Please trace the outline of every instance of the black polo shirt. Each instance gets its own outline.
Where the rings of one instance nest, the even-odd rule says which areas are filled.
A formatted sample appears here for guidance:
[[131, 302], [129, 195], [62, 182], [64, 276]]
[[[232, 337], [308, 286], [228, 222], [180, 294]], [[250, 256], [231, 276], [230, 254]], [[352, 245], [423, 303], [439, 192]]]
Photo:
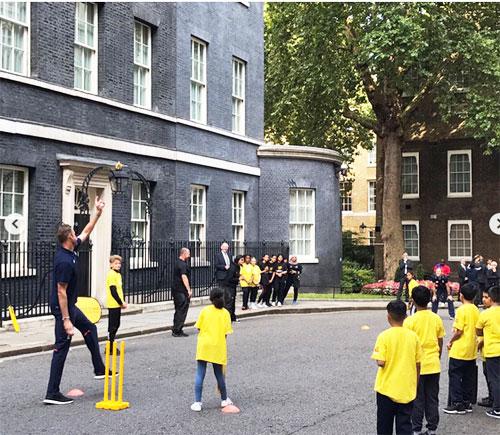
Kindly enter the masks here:
[[182, 280], [182, 275], [186, 275], [190, 282], [190, 266], [187, 262], [177, 258], [174, 267], [174, 272], [172, 292], [175, 293], [183, 293], [187, 294], [188, 292]]
[[432, 277], [432, 281], [435, 285], [437, 291], [447, 291], [446, 286], [447, 281], [448, 283], [448, 279], [446, 276], [442, 275], [440, 277], [436, 276], [434, 276]]
[[54, 261], [53, 284], [50, 300], [51, 307], [59, 307], [58, 292], [58, 283], [66, 283], [67, 287], [66, 294], [67, 294], [68, 308], [69, 309], [75, 306], [78, 297], [77, 290], [77, 279], [78, 255], [76, 251], [81, 243], [81, 241], [78, 237], [76, 246], [74, 251], [68, 250], [59, 245], [56, 251]]

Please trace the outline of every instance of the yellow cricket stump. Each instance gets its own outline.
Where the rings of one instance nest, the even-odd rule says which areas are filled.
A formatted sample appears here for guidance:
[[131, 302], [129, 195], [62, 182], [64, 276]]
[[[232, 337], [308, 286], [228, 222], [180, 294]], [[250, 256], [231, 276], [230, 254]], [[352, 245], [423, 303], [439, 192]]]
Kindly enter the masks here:
[[118, 397], [116, 401], [116, 359], [117, 347], [116, 342], [113, 343], [112, 356], [112, 370], [111, 391], [111, 395], [109, 395], [109, 386], [110, 352], [110, 341], [106, 342], [105, 369], [104, 392], [103, 400], [95, 404], [97, 409], [112, 410], [121, 410], [129, 408], [129, 402], [123, 402], [123, 387], [124, 365], [125, 344], [122, 340], [120, 344], [119, 371], [118, 393]]

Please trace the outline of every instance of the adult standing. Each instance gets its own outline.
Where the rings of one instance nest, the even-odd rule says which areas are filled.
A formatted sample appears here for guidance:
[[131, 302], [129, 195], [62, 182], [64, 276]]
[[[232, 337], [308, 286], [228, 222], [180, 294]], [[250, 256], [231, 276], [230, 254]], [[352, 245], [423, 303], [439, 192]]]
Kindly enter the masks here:
[[474, 299], [474, 303], [477, 307], [482, 301], [482, 292], [486, 289], [487, 285], [487, 281], [486, 268], [483, 262], [483, 257], [480, 255], [475, 255], [472, 262], [468, 265], [467, 277], [469, 278], [469, 282], [476, 287], [476, 295]]
[[78, 237], [71, 226], [66, 224], [61, 224], [57, 231], [58, 245], [54, 258], [53, 286], [50, 295], [50, 307], [55, 320], [55, 342], [50, 371], [50, 376], [46, 396], [43, 403], [57, 405], [71, 404], [73, 400], [64, 396], [60, 391], [60, 384], [65, 362], [70, 346], [75, 327], [81, 332], [91, 355], [96, 379], [103, 379], [105, 375], [105, 368], [100, 353], [96, 326], [88, 320], [86, 316], [76, 307], [77, 296], [78, 268], [78, 256], [76, 252], [79, 246], [88, 239], [103, 211], [105, 204], [97, 197], [95, 201], [95, 211], [89, 222]]
[[460, 288], [467, 283], [468, 283], [467, 270], [466, 260], [465, 259], [461, 259], [460, 264], [458, 268], [458, 273]]
[[185, 333], [184, 334], [183, 329], [189, 306], [192, 293], [190, 285], [190, 263], [189, 265], [190, 251], [188, 248], [182, 247], [179, 254], [179, 257], [176, 261], [174, 268], [174, 274], [172, 291], [175, 309], [172, 332], [172, 336], [177, 337], [185, 337], [189, 335]]
[[217, 282], [219, 287], [223, 287], [227, 277], [228, 271], [231, 265], [231, 261], [228, 253], [229, 247], [228, 243], [225, 242], [220, 245], [220, 251], [216, 254], [215, 259], [215, 273]]
[[300, 286], [300, 276], [302, 272], [302, 265], [298, 263], [296, 256], [292, 256], [288, 264], [288, 272], [286, 280], [286, 286], [284, 292], [282, 296], [282, 304], [286, 298], [290, 288], [293, 286], [294, 292], [294, 296], [292, 304], [297, 304], [298, 294]]
[[275, 274], [273, 282], [273, 288], [274, 290], [272, 300], [273, 300], [272, 305], [283, 306], [281, 301], [284, 291], [286, 283], [286, 279], [288, 270], [288, 266], [284, 259], [283, 254], [278, 254], [276, 263], [274, 266], [274, 270]]
[[225, 308], [229, 311], [232, 322], [239, 322], [235, 314], [236, 290], [238, 284], [240, 280], [240, 270], [242, 265], [244, 261], [244, 257], [238, 255], [234, 260], [229, 269], [226, 278], [226, 280], [223, 285], [228, 289], [229, 298], [226, 298], [225, 303]]
[[[409, 261], [407, 252], [403, 252], [402, 258], [399, 262], [398, 272], [399, 280], [399, 288], [397, 294], [397, 300], [401, 299], [402, 293], [404, 288], [407, 287], [407, 274], [409, 271], [413, 271], [413, 263], [410, 259]], [[408, 301], [408, 292], [406, 289], [405, 296], [405, 301]]]

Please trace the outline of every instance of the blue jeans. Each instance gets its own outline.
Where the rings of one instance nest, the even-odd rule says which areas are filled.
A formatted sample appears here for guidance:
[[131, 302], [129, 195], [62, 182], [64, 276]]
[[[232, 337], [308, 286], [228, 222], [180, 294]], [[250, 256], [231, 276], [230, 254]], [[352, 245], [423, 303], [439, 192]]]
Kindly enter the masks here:
[[[206, 374], [207, 362], [202, 360], [197, 360], [197, 369], [195, 381], [195, 402], [202, 402], [202, 394], [203, 382]], [[227, 395], [225, 381], [223, 373], [222, 365], [213, 363], [213, 368], [216, 379], [221, 396], [221, 400], [227, 400]]]
[[[59, 389], [65, 362], [71, 343], [71, 337], [66, 334], [63, 323], [61, 311], [59, 306], [51, 306], [52, 313], [55, 318], [55, 342], [51, 365], [49, 381], [47, 391], [47, 395], [57, 394], [60, 390]], [[80, 310], [76, 307], [70, 307], [69, 312], [71, 321], [76, 329], [80, 331], [91, 354], [95, 374], [98, 375], [104, 374], [105, 368], [100, 353], [96, 326], [90, 322]]]

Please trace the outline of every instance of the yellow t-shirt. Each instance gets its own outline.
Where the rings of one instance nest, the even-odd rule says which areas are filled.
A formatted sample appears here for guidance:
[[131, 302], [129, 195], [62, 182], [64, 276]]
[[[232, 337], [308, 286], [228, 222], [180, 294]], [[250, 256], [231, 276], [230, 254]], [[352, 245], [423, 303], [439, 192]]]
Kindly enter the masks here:
[[474, 304], [469, 303], [461, 306], [457, 309], [453, 328], [463, 331], [462, 335], [457, 340], [452, 343], [452, 346], [449, 352], [449, 357], [451, 358], [463, 360], [475, 360], [477, 356], [477, 341], [475, 328], [479, 317], [479, 310]]
[[110, 269], [107, 275], [106, 281], [107, 303], [107, 308], [119, 308], [120, 306], [113, 297], [110, 290], [110, 286], [115, 286], [117, 290], [117, 294], [123, 302], [124, 300], [122, 285], [122, 277], [120, 273]]
[[227, 356], [226, 335], [232, 333], [233, 331], [229, 312], [224, 308], [218, 309], [214, 305], [210, 305], [202, 310], [195, 325], [199, 330], [197, 345], [196, 360], [200, 360], [223, 365], [227, 365]]
[[252, 286], [253, 278], [253, 270], [254, 268], [252, 264], [250, 264], [244, 263], [240, 268], [240, 277], [244, 279], [240, 279], [240, 283], [241, 287], [247, 287]]
[[408, 284], [408, 294], [410, 299], [412, 297], [412, 293], [413, 289], [419, 285], [418, 281], [414, 279], [412, 279]]
[[254, 286], [258, 286], [260, 284], [261, 278], [261, 270], [259, 266], [257, 265], [253, 265], [253, 270], [252, 274], [253, 278], [253, 284]]
[[379, 393], [389, 397], [394, 402], [403, 404], [408, 403], [415, 399], [417, 390], [417, 373], [416, 364], [420, 362], [421, 358], [421, 347], [417, 336], [414, 332], [402, 327], [392, 327], [379, 334], [371, 358], [375, 360], [385, 361], [385, 366], [378, 369], [374, 390]]
[[499, 357], [500, 355], [500, 306], [491, 306], [491, 307], [483, 311], [479, 316], [476, 326], [477, 329], [482, 329], [484, 338], [484, 357], [488, 358]]
[[421, 369], [420, 373], [423, 375], [428, 374], [440, 373], [440, 362], [438, 338], [443, 338], [445, 335], [445, 329], [441, 317], [429, 310], [418, 311], [412, 316], [406, 318], [402, 325], [416, 333], [422, 348]]

